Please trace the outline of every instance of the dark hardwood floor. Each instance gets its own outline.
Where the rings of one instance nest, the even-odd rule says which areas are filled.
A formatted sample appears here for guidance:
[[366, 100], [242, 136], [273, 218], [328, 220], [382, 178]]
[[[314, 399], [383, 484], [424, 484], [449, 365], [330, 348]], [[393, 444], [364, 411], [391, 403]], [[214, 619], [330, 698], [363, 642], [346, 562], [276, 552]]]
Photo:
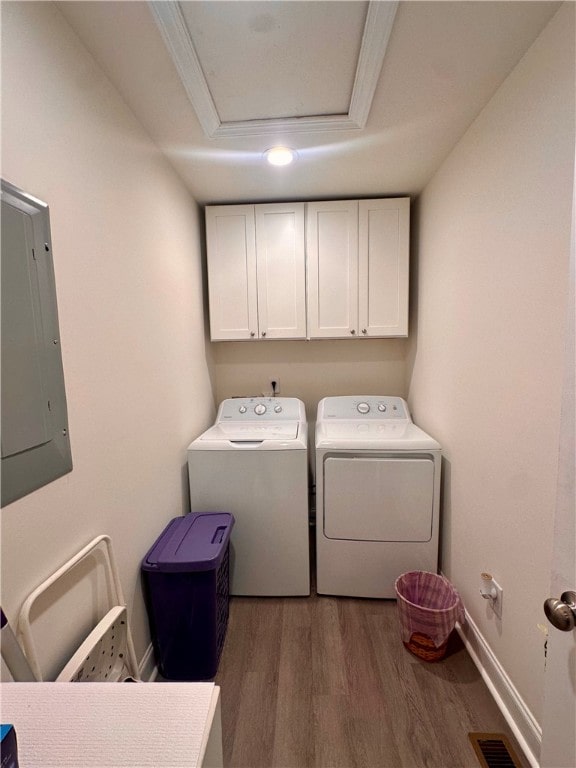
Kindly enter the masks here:
[[231, 598], [228, 632], [216, 681], [221, 688], [224, 759], [226, 768], [474, 768], [480, 766], [467, 737], [470, 731], [504, 732], [516, 748], [516, 741], [457, 635], [453, 633], [446, 658], [433, 664], [420, 661], [405, 649], [400, 639], [395, 601], [327, 597], [314, 594], [306, 598]]

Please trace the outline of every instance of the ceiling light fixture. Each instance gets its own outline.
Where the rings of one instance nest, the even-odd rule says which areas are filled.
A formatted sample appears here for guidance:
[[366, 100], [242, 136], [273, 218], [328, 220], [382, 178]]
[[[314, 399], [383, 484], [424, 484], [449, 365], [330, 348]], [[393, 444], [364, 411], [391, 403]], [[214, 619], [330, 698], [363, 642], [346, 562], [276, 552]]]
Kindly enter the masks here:
[[289, 165], [295, 159], [296, 153], [292, 150], [288, 148], [279, 146], [280, 147], [274, 147], [266, 151], [265, 154], [266, 159], [271, 165], [280, 166]]

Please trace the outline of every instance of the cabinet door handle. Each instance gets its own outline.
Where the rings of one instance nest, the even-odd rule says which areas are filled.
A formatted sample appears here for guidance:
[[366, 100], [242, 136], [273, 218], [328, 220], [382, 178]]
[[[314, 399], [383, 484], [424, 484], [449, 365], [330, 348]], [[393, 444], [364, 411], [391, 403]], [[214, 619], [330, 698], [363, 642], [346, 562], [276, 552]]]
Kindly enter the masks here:
[[362, 330], [362, 334], [366, 335], [367, 333], [367, 329], [365, 328], [363, 329]]
[[266, 331], [263, 331], [261, 335], [263, 336], [261, 337], [265, 337], [266, 335]]
[[250, 334], [251, 337], [254, 337], [255, 336], [255, 332], [251, 331]]
[[350, 331], [351, 335], [355, 335], [356, 333], [355, 329], [353, 329]]

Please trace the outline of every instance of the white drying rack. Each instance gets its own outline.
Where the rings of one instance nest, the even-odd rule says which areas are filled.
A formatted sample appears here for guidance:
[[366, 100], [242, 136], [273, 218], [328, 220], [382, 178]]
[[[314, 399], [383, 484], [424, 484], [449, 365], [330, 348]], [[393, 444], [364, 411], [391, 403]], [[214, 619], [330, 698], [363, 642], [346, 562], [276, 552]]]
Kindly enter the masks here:
[[134, 648], [128, 622], [127, 610], [113, 554], [110, 536], [102, 535], [94, 539], [41, 584], [28, 596], [20, 611], [18, 626], [18, 637], [37, 681], [43, 680], [35, 643], [31, 627], [30, 616], [35, 603], [48, 589], [72, 570], [85, 558], [94, 553], [97, 548], [103, 551], [108, 590], [114, 604], [84, 640], [66, 664], [56, 679], [57, 682], [119, 682], [130, 678], [137, 679], [138, 670]]

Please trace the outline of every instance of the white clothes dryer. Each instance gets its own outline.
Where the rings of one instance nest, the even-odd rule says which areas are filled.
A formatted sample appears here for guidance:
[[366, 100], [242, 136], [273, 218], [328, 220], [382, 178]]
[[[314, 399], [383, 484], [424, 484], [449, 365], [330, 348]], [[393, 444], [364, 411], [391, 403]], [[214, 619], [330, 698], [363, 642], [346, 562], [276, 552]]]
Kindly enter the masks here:
[[230, 593], [234, 595], [269, 596], [310, 595], [308, 491], [308, 431], [304, 405], [299, 399], [282, 397], [266, 398], [229, 398], [220, 404], [215, 424], [191, 443], [188, 449], [191, 512], [230, 512], [236, 517], [230, 543]]
[[378, 598], [396, 598], [394, 582], [401, 573], [412, 570], [438, 571], [439, 507], [441, 464], [441, 446], [412, 422], [406, 402], [402, 398], [385, 396], [327, 397], [319, 403], [316, 426], [316, 526], [317, 592], [323, 594]]

